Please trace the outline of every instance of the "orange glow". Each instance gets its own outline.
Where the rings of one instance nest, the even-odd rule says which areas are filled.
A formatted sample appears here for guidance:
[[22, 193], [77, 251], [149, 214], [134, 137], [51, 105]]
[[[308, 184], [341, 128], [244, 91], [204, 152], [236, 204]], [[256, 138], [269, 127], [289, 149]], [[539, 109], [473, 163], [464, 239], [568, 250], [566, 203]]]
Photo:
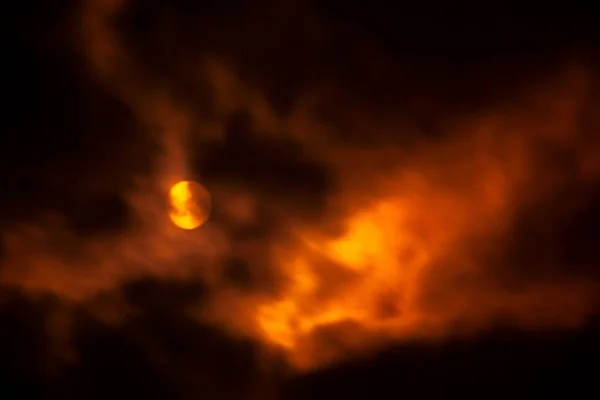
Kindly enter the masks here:
[[[296, 250], [298, 257], [294, 262], [283, 266], [290, 276], [290, 284], [284, 300], [265, 305], [259, 309], [258, 321], [268, 338], [274, 342], [292, 349], [301, 337], [316, 328], [346, 321], [352, 321], [375, 327], [381, 323], [390, 323], [383, 318], [380, 322], [381, 302], [384, 297], [392, 311], [402, 309], [408, 311], [411, 287], [415, 282], [416, 274], [428, 259], [428, 253], [410, 235], [407, 229], [402, 202], [397, 200], [390, 200], [376, 204], [370, 209], [358, 213], [349, 219], [347, 232], [341, 237], [327, 240], [313, 238], [307, 233], [300, 248]], [[326, 294], [324, 299], [318, 293], [320, 278], [317, 268], [311, 268], [308, 260], [317, 258], [331, 262], [340, 268], [340, 276], [347, 275], [348, 283]], [[407, 317], [404, 313], [392, 316], [399, 322]], [[402, 257], [402, 251], [412, 250], [411, 258]], [[329, 286], [336, 282], [322, 282]]]
[[[215, 113], [201, 117], [172, 99], [172, 94], [143, 79], [125, 79], [144, 71], [144, 65], [136, 64], [111, 27], [116, 2], [90, 0], [86, 16], [86, 51], [94, 72], [128, 104], [162, 147], [152, 174], [136, 176], [136, 185], [123, 195], [142, 223], [114, 235], [84, 239], [71, 231], [58, 215], [2, 229], [0, 283], [19, 286], [29, 292], [49, 292], [78, 301], [87, 301], [99, 292], [115, 290], [125, 281], [141, 276], [200, 279], [209, 287], [210, 299], [189, 313], [232, 334], [248, 337], [265, 346], [279, 348], [296, 368], [313, 368], [371, 346], [409, 339], [442, 339], [450, 335], [477, 332], [502, 319], [522, 328], [577, 326], [593, 311], [598, 282], [578, 277], [564, 281], [539, 281], [520, 273], [508, 255], [520, 209], [565, 187], [568, 178], [539, 158], [539, 148], [560, 148], [583, 173], [577, 178], [596, 184], [600, 181], [599, 145], [578, 138], [579, 110], [585, 96], [586, 81], [579, 71], [557, 74], [545, 87], [525, 87], [517, 100], [478, 113], [454, 117], [435, 140], [410, 131], [410, 125], [391, 112], [371, 112], [364, 99], [348, 97], [338, 111], [333, 103], [332, 124], [314, 116], [313, 98], [321, 101], [319, 87], [300, 94], [291, 113], [274, 112], [258, 87], [237, 78], [233, 68], [208, 60], [204, 71], [204, 54], [189, 65], [215, 90]], [[230, 113], [242, 110], [252, 115], [255, 131], [246, 139], [261, 144], [286, 132], [285, 140], [293, 142], [332, 175], [334, 183], [319, 204], [319, 218], [302, 218], [289, 198], [295, 195], [293, 182], [281, 182], [285, 189], [269, 192], [254, 180], [251, 171], [227, 182], [212, 181], [211, 194], [197, 182], [176, 180], [207, 171], [192, 171], [186, 134], [203, 143], [222, 144]], [[341, 138], [346, 126], [364, 129], [364, 138], [384, 132], [383, 138], [417, 137], [408, 151], [396, 142], [361, 146]], [[241, 288], [228, 281], [223, 272], [224, 259], [241, 258], [248, 264], [253, 285]], [[219, 217], [197, 230], [209, 217], [212, 202], [219, 205]], [[514, 273], [517, 285], [506, 284], [498, 270]], [[108, 307], [117, 316], [127, 314], [127, 305]], [[331, 103], [329, 93], [337, 88], [327, 86], [322, 99]], [[237, 160], [227, 159], [235, 173]], [[164, 210], [167, 192], [170, 210]]]
[[[215, 182], [210, 194], [199, 184], [188, 180], [172, 186], [178, 177], [191, 175], [183, 138], [195, 118], [178, 111], [167, 99], [148, 104], [145, 95], [131, 98], [143, 119], [161, 128], [164, 157], [159, 160], [156, 175], [140, 178], [139, 184], [125, 197], [144, 223], [117, 235], [84, 241], [55, 218], [3, 231], [4, 264], [0, 276], [1, 282], [18, 285], [30, 292], [51, 292], [78, 301], [87, 301], [101, 291], [111, 291], [129, 279], [145, 275], [204, 280], [213, 294], [207, 304], [190, 311], [196, 318], [283, 352], [296, 369], [311, 369], [370, 348], [408, 339], [443, 339], [449, 335], [477, 333], [502, 318], [522, 328], [571, 327], [582, 323], [593, 309], [597, 283], [587, 280], [540, 282], [517, 276], [521, 289], [508, 288], [496, 274], [497, 270], [515, 268], [497, 255], [509, 250], [505, 243], [514, 230], [515, 210], [528, 201], [548, 195], [562, 184], [560, 175], [553, 175], [535, 160], [537, 134], [544, 139], [549, 127], [538, 128], [537, 112], [544, 122], [549, 115], [567, 132], [570, 113], [550, 113], [539, 104], [553, 103], [546, 96], [516, 110], [496, 110], [488, 116], [469, 119], [448, 130], [447, 139], [422, 144], [407, 154], [400, 149], [357, 149], [311, 137], [314, 132], [323, 132], [323, 125], [298, 109], [292, 119], [280, 122], [289, 124], [299, 140], [332, 171], [338, 184], [327, 195], [320, 219], [301, 219], [275, 195], [258, 195], [252, 182]], [[223, 276], [223, 262], [233, 255], [246, 261], [257, 284], [250, 289], [235, 288]], [[264, 214], [276, 217], [283, 234], [238, 239], [230, 227], [261, 226]], [[591, 163], [598, 147], [575, 144], [576, 137], [561, 137], [561, 143], [573, 140], [571, 151], [586, 165], [586, 179], [597, 180], [600, 175]], [[213, 195], [223, 218], [192, 231], [208, 219]], [[127, 314], [127, 305], [108, 306], [115, 324]], [[391, 164], [382, 169], [379, 160], [394, 151]], [[169, 193], [169, 219], [165, 218], [164, 193]], [[559, 92], [558, 100], [579, 98], [574, 94]], [[57, 251], [56, 232], [60, 232], [64, 253]], [[400, 129], [390, 121], [389, 131]], [[126, 87], [129, 93], [136, 93], [135, 88]], [[70, 249], [81, 249], [75, 256]]]
[[171, 209], [169, 216], [174, 224], [183, 229], [190, 230], [197, 228], [201, 225], [208, 219], [210, 210], [210, 197], [207, 191], [198, 183], [189, 181], [181, 181], [172, 187], [169, 194]]

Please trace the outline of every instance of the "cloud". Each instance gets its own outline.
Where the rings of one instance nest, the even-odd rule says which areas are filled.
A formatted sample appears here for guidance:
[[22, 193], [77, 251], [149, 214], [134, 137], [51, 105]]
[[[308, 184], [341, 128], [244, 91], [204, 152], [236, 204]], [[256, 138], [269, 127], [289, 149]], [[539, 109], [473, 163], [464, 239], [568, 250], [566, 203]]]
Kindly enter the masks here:
[[[59, 393], [88, 397], [92, 391], [104, 395], [119, 388], [176, 398], [188, 393], [218, 398], [275, 397], [286, 372], [311, 370], [403, 343], [467, 340], [500, 324], [526, 331], [573, 330], [585, 325], [597, 308], [596, 227], [600, 170], [596, 158], [597, 69], [584, 57], [560, 56], [526, 60], [503, 54], [504, 63], [450, 66], [407, 52], [405, 59], [396, 59], [360, 30], [301, 5], [256, 11], [242, 23], [241, 13], [216, 6], [198, 10], [191, 3], [85, 1], [69, 29], [78, 39], [57, 46], [74, 52], [65, 64], [46, 71], [47, 90], [18, 108], [28, 117], [11, 120], [17, 140], [6, 148], [2, 178], [10, 193], [3, 198], [2, 260], [3, 316], [15, 327], [2, 344], [25, 353], [22, 370], [15, 354], [5, 369]], [[168, 220], [167, 192], [173, 183], [186, 179], [198, 180], [211, 192], [214, 208], [210, 221], [195, 231], [182, 231]], [[114, 388], [97, 380], [105, 374], [115, 378]], [[42, 150], [28, 150], [30, 140]]]

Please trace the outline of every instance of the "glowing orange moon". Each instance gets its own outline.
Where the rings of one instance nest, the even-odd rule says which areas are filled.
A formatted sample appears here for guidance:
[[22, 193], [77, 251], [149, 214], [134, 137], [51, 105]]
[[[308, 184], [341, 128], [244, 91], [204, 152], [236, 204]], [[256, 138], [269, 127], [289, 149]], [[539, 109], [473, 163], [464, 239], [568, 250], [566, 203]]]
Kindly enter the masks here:
[[190, 230], [197, 228], [204, 223], [208, 219], [211, 207], [211, 200], [210, 195], [206, 189], [197, 182], [189, 181], [181, 181], [176, 184], [170, 189], [169, 196], [170, 206], [169, 217], [174, 224], [183, 229]]

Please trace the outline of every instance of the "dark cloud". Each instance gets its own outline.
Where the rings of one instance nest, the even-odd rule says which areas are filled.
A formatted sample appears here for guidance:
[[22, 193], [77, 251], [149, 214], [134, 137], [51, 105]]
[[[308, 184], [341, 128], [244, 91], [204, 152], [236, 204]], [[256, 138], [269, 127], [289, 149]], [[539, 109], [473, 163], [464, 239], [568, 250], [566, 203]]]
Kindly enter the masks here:
[[[285, 381], [275, 373], [268, 375], [259, 367], [257, 350], [253, 344], [229, 338], [214, 328], [199, 323], [176, 311], [179, 305], [186, 303], [188, 289], [175, 289], [179, 284], [131, 282], [130, 287], [145, 287], [133, 302], [138, 310], [119, 325], [108, 324], [87, 313], [85, 306], [74, 312], [75, 321], [70, 342], [78, 356], [76, 364], [65, 364], [50, 374], [44, 367], [49, 362], [51, 342], [44, 324], [46, 307], [15, 292], [3, 290], [0, 317], [3, 326], [1, 339], [2, 360], [0, 381], [9, 398], [85, 398], [123, 397], [143, 395], [150, 398], [187, 398], [191, 396], [220, 399], [252, 398], [259, 393], [279, 393], [276, 398], [315, 399], [339, 396], [358, 398], [396, 395], [411, 396], [455, 395], [498, 398], [516, 393], [537, 397], [549, 394], [563, 393], [582, 398], [593, 395], [594, 359], [598, 357], [598, 326], [594, 321], [577, 333], [547, 332], [533, 334], [499, 328], [474, 338], [454, 339], [436, 344], [408, 343], [340, 365]], [[172, 305], [162, 309], [160, 300]]]
[[323, 208], [326, 196], [334, 183], [330, 172], [324, 163], [311, 159], [303, 147], [302, 143], [285, 134], [272, 136], [256, 132], [251, 117], [243, 113], [231, 115], [226, 126], [226, 141], [197, 152], [197, 160], [194, 165], [198, 171], [202, 171], [207, 183], [220, 182], [242, 184], [247, 187], [264, 202], [276, 201], [294, 212], [306, 215], [317, 214]]
[[[505, 253], [511, 260], [505, 264], [513, 266], [512, 274], [517, 274], [520, 279], [527, 277], [530, 282], [541, 279], [576, 279], [582, 276], [597, 277], [600, 271], [597, 266], [600, 259], [595, 249], [599, 235], [598, 222], [600, 206], [600, 200], [598, 196], [598, 187], [583, 187], [571, 184], [560, 191], [556, 198], [534, 204], [519, 214], [514, 230], [512, 251]], [[569, 205], [571, 209], [565, 210]], [[508, 272], [505, 267], [503, 272]]]
[[245, 260], [238, 257], [233, 257], [225, 262], [223, 266], [224, 276], [226, 280], [236, 287], [244, 289], [252, 288], [254, 283], [252, 278], [251, 265]]
[[290, 399], [322, 399], [340, 396], [351, 399], [360, 399], [368, 397], [382, 398], [399, 396], [418, 397], [458, 396], [462, 397], [502, 399], [511, 396], [534, 398], [562, 395], [584, 398], [593, 397], [597, 392], [594, 383], [594, 374], [588, 365], [597, 357], [600, 350], [596, 339], [599, 324], [595, 323], [578, 333], [566, 335], [558, 333], [529, 334], [501, 328], [495, 329], [476, 338], [458, 339], [443, 343], [423, 345], [418, 343], [406, 344], [354, 362], [307, 375], [291, 383], [288, 389]]
[[[108, 219], [121, 219], [120, 223], [126, 222], [126, 212], [118, 209], [119, 195], [132, 184], [133, 175], [147, 173], [152, 169], [154, 145], [147, 135], [143, 135], [139, 121], [135, 120], [129, 107], [93, 78], [83, 65], [83, 59], [67, 34], [72, 33], [64, 19], [51, 20], [51, 16], [75, 13], [67, 2], [50, 7], [47, 19], [32, 11], [43, 23], [30, 23], [40, 32], [17, 32], [7, 64], [7, 75], [6, 95], [8, 99], [4, 130], [0, 146], [0, 178], [5, 194], [2, 198], [2, 219], [30, 218], [41, 211], [83, 214], [97, 212], [93, 208], [98, 207], [98, 214], [109, 213]], [[29, 13], [18, 20], [24, 25]]]
[[122, 197], [116, 194], [102, 196], [88, 197], [83, 200], [81, 204], [75, 204], [65, 211], [70, 228], [78, 235], [84, 237], [89, 235], [100, 234], [109, 235], [126, 230], [132, 223], [134, 213]]
[[144, 393], [153, 398], [183, 398], [189, 395], [195, 395], [207, 398], [243, 398], [253, 385], [256, 357], [252, 344], [229, 338], [215, 328], [201, 324], [181, 313], [190, 300], [196, 298], [197, 289], [185, 285], [143, 281], [130, 284], [125, 290], [135, 309], [130, 317], [117, 327], [107, 326], [98, 321], [84, 315], [76, 322], [74, 339], [79, 355], [77, 368], [73, 372], [73, 381], [79, 383], [81, 395], [101, 396], [118, 393], [133, 395]]
[[15, 393], [20, 397], [25, 397], [29, 395], [39, 396], [43, 380], [42, 367], [48, 344], [44, 331], [45, 316], [43, 310], [30, 300], [17, 291], [3, 289], [0, 293], [0, 321], [3, 327], [0, 336], [0, 354], [2, 354], [0, 368], [0, 382], [2, 382], [2, 390], [6, 394]]
[[[219, 399], [234, 399], [245, 398], [260, 389], [255, 387], [261, 380], [256, 347], [253, 343], [229, 337], [217, 329], [200, 323], [184, 312], [189, 303], [197, 299], [200, 289], [189, 283], [152, 281], [148, 279], [129, 283], [123, 290], [133, 311], [126, 319], [115, 325], [97, 318], [85, 304], [69, 311], [73, 320], [69, 343], [77, 359], [73, 362], [60, 362], [52, 352], [54, 332], [50, 331], [47, 324], [49, 308], [43, 302], [33, 301], [14, 291], [3, 290], [0, 318], [3, 325], [0, 346], [2, 357], [0, 377], [7, 398], [104, 398], [111, 395], [120, 398], [141, 395], [151, 398], [186, 398], [191, 395]], [[59, 366], [52, 370], [45, 368], [53, 363]]]
[[201, 281], [196, 282], [160, 280], [149, 278], [146, 278], [125, 284], [123, 290], [124, 296], [127, 302], [133, 306], [146, 312], [150, 312], [154, 314], [163, 314], [176, 313], [191, 306], [202, 302], [206, 296], [207, 289]]

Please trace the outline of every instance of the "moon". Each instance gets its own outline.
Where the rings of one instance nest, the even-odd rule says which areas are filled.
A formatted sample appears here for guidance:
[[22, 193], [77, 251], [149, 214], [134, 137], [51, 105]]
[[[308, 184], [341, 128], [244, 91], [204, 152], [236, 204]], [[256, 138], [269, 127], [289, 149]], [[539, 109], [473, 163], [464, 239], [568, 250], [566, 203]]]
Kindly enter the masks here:
[[193, 230], [205, 223], [209, 216], [211, 208], [211, 197], [207, 190], [199, 183], [192, 181], [180, 181], [171, 188], [169, 194], [169, 199], [170, 207], [169, 216], [172, 222], [177, 226], [186, 230]]

